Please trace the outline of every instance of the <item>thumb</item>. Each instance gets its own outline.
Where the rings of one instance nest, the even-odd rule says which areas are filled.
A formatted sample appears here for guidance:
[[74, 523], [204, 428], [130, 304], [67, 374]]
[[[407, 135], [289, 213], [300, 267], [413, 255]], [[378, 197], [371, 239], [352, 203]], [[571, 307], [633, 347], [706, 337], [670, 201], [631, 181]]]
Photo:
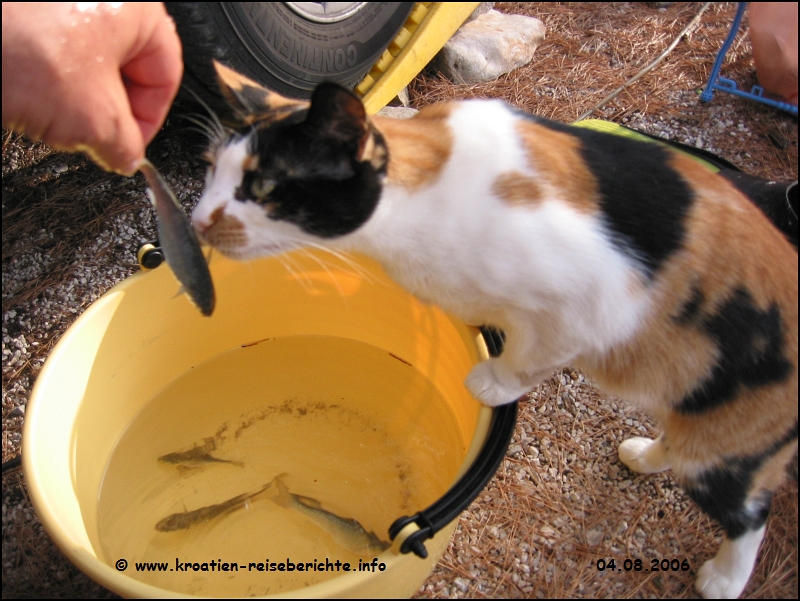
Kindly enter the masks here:
[[112, 110], [107, 113], [107, 118], [99, 123], [101, 127], [95, 132], [91, 146], [81, 149], [89, 155], [91, 159], [104, 169], [128, 176], [135, 174], [144, 156], [145, 145], [139, 124], [133, 116], [126, 91], [121, 78], [113, 86], [117, 88], [111, 96], [114, 106]]

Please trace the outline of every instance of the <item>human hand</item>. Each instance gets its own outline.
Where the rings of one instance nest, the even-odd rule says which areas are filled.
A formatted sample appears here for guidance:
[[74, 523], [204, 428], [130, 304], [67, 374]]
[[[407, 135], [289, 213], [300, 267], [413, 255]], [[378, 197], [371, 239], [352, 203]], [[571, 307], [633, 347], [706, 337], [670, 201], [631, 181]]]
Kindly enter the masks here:
[[86, 152], [101, 167], [127, 175], [135, 173], [144, 154], [145, 147], [154, 137], [164, 120], [180, 83], [183, 69], [181, 44], [172, 21], [161, 3], [4, 3], [2, 15], [2, 120], [4, 126], [62, 150]]

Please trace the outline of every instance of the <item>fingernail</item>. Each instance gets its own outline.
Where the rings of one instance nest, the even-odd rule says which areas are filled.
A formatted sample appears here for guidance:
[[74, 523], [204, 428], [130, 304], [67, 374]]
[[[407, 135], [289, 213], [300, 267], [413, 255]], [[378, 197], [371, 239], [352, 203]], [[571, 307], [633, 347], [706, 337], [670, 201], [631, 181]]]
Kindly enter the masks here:
[[127, 167], [119, 171], [120, 174], [129, 177], [133, 176], [140, 168], [143, 159], [136, 159], [128, 164]]

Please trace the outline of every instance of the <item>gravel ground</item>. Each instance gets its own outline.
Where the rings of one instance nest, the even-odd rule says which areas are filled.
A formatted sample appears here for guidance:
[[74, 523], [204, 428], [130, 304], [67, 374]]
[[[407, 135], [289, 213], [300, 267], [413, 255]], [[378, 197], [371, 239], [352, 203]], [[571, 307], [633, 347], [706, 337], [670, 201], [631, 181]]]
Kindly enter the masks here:
[[[418, 594], [422, 597], [616, 597], [653, 598], [692, 597], [695, 571], [715, 553], [721, 539], [720, 531], [690, 503], [669, 474], [634, 476], [616, 458], [616, 445], [630, 435], [656, 436], [657, 430], [648, 419], [617, 400], [601, 395], [578, 372], [565, 368], [535, 390], [524, 404], [509, 451], [494, 480], [462, 516], [452, 545]], [[141, 242], [154, 237], [154, 215], [145, 197], [143, 177], [127, 179], [102, 172], [81, 157], [56, 153], [39, 144], [8, 134], [3, 139], [3, 398], [3, 460], [18, 456], [26, 403], [32, 386], [51, 347], [89, 304], [135, 270], [135, 252]], [[696, 83], [676, 89], [664, 85], [658, 95], [666, 110], [647, 110], [647, 95], [638, 88], [595, 115], [717, 152], [754, 174], [785, 179], [797, 179], [797, 121], [775, 111], [724, 95], [705, 107], [697, 102]], [[73, 567], [45, 535], [33, 511], [19, 469], [3, 475], [2, 533], [3, 597], [112, 597]], [[744, 596], [797, 598], [797, 483], [789, 483], [777, 495], [758, 567]], [[176, 116], [187, 108], [179, 106], [148, 152], [189, 212], [202, 188], [203, 168], [198, 159], [203, 141]], [[552, 10], [547, 31], [580, 31], [590, 9], [587, 4], [568, 6], [511, 5], [500, 8], [515, 12]], [[548, 117], [553, 111], [536, 111], [537, 104], [564, 93], [560, 85], [542, 83], [526, 89], [527, 70], [505, 78], [527, 91], [509, 100]], [[647, 569], [653, 560], [689, 560], [689, 571], [646, 572], [598, 570], [598, 560], [615, 560], [619, 567], [626, 558], [641, 559]], [[415, 107], [431, 102], [430, 75], [422, 75], [411, 87]], [[575, 116], [593, 104], [575, 101], [578, 89], [567, 89], [571, 110]], [[709, 10], [709, 18], [727, 19], [734, 9], [728, 3]], [[480, 89], [448, 86], [463, 95], [493, 95]], [[625, 4], [617, 12], [646, 9]], [[710, 66], [714, 55], [697, 58]]]

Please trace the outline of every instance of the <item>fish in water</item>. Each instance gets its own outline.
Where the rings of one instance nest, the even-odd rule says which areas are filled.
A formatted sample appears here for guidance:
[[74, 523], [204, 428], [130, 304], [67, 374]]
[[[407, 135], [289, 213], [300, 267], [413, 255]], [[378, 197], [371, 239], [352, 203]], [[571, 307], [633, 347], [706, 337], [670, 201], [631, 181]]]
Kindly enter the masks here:
[[215, 305], [215, 293], [207, 263], [189, 220], [174, 194], [155, 167], [145, 158], [139, 168], [145, 176], [150, 189], [148, 193], [157, 213], [157, 226], [159, 242], [163, 250], [166, 261], [192, 301], [205, 316], [211, 316]]
[[237, 461], [220, 459], [211, 455], [210, 451], [203, 447], [195, 447], [187, 452], [175, 452], [164, 455], [158, 458], [158, 460], [167, 463], [198, 467], [203, 464], [212, 463], [226, 463], [236, 465], [240, 467], [244, 466], [243, 462]]
[[357, 520], [344, 518], [322, 508], [318, 500], [308, 497], [290, 493], [283, 481], [284, 473], [272, 480], [277, 484], [278, 494], [269, 498], [282, 507], [300, 512], [328, 533], [338, 544], [354, 553], [364, 556], [371, 556], [379, 553], [390, 547], [390, 543], [379, 539], [373, 532], [367, 532]]
[[221, 515], [235, 511], [244, 507], [254, 498], [270, 488], [286, 474], [281, 474], [258, 490], [250, 493], [241, 494], [222, 503], [216, 504], [185, 512], [172, 514], [159, 521], [155, 527], [158, 532], [169, 532], [187, 529], [199, 523], [207, 522]]

